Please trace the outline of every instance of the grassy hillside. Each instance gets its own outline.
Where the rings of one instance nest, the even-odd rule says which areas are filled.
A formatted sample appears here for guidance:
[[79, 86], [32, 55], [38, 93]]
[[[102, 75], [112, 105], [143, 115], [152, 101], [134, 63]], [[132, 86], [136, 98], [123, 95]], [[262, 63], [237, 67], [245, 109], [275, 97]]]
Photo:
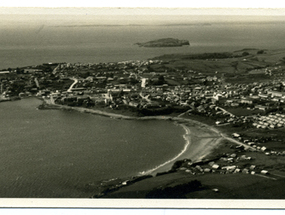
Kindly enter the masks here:
[[[265, 68], [285, 65], [285, 50], [269, 50], [247, 49], [242, 49], [244, 50], [239, 50], [232, 53], [215, 53], [193, 54], [173, 54], [165, 55], [154, 58], [168, 62], [162, 66], [165, 68], [185, 70], [193, 70], [201, 73], [205, 75], [211, 75], [216, 74], [220, 75], [225, 74], [227, 75], [226, 81], [233, 82], [247, 81], [251, 82], [253, 80], [265, 80], [269, 77], [262, 76], [264, 75], [264, 71], [257, 71]], [[242, 74], [242, 80], [240, 77]]]

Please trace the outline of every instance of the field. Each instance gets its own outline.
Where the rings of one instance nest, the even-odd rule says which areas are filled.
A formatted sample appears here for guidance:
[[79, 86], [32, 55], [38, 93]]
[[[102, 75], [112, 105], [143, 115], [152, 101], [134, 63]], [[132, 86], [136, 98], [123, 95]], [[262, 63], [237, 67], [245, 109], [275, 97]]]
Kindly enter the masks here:
[[233, 114], [237, 116], [248, 116], [257, 114], [261, 114], [265, 112], [264, 111], [258, 110], [249, 110], [241, 107], [237, 107], [235, 108], [224, 108], [228, 111]]
[[[197, 72], [201, 73], [205, 75], [211, 75], [215, 74], [218, 76], [224, 74], [227, 82], [234, 83], [250, 83], [256, 81], [266, 81], [269, 77], [262, 72], [262, 69], [269, 67], [281, 66], [285, 65], [285, 50], [268, 50], [246, 49], [235, 51], [236, 52], [217, 55], [217, 53], [208, 53], [206, 59], [205, 54], [190, 55], [182, 54], [165, 55], [154, 58], [161, 60], [168, 62], [169, 63], [159, 66], [164, 68], [164, 70], [168, 68], [172, 69], [189, 70], [193, 70]], [[257, 72], [256, 70], [261, 70]]]
[[201, 187], [198, 189], [191, 192], [185, 192], [175, 193], [178, 198], [205, 199], [284, 199], [284, 191], [279, 188], [285, 185], [285, 179], [270, 180], [261, 176], [246, 174], [230, 174], [226, 175], [216, 174], [208, 174], [193, 176], [188, 173], [180, 172], [172, 173], [156, 177], [146, 179], [131, 185], [127, 186], [104, 197], [105, 198], [146, 198], [149, 193], [157, 188], [165, 189], [168, 187], [172, 187], [189, 183], [196, 180], [201, 183]]

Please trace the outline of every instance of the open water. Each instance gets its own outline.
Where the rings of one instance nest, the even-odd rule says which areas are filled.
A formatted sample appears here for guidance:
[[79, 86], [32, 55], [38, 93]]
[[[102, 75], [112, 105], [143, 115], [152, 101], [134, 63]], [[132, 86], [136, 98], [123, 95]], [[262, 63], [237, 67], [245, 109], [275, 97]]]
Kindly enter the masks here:
[[125, 177], [137, 175], [142, 171], [151, 169], [171, 159], [181, 151], [185, 143], [183, 136], [184, 130], [170, 122], [162, 121], [150, 121], [120, 120], [73, 111], [53, 110], [37, 110], [36, 108], [42, 101], [32, 98], [17, 101], [0, 103], [0, 178], [0, 197], [85, 197], [91, 197], [96, 190], [88, 190], [88, 184], [95, 186], [99, 185], [101, 181], [119, 177]]
[[[23, 66], [34, 65], [50, 62], [67, 62], [74, 63], [78, 62], [87, 63], [114, 62], [128, 60], [142, 60], [165, 54], [176, 53], [190, 53], [213, 52], [231, 51], [238, 50], [245, 48], [261, 48], [274, 49], [285, 48], [285, 23], [283, 17], [262, 17], [253, 19], [252, 17], [219, 17], [215, 19], [210, 17], [195, 17], [188, 16], [175, 18], [175, 23], [171, 23], [172, 18], [164, 17], [154, 19], [153, 24], [150, 20], [138, 24], [130, 23], [131, 17], [124, 21], [109, 20], [105, 16], [105, 22], [98, 20], [94, 17], [84, 22], [80, 18], [76, 19], [74, 17], [56, 20], [56, 18], [50, 20], [47, 18], [28, 16], [16, 16], [9, 19], [9, 16], [0, 15], [1, 20], [0, 27], [0, 69], [19, 67]], [[146, 48], [138, 47], [135, 43], [148, 41], [168, 37], [190, 40], [190, 46], [166, 48]], [[162, 23], [163, 19], [167, 19], [170, 24]]]

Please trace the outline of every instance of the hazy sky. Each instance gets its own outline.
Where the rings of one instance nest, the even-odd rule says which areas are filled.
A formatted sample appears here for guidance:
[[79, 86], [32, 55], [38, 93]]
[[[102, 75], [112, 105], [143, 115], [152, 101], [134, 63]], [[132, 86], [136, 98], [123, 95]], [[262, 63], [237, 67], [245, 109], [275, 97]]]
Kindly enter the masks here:
[[0, 7], [0, 14], [47, 14], [68, 15], [66, 14], [75, 15], [260, 15], [281, 16], [285, 15], [285, 8], [238, 8], [240, 9], [234, 8], [174, 8], [176, 7], [168, 8], [148, 8], [144, 7], [138, 8], [123, 8], [117, 7], [107, 8], [89, 7], [81, 8], [75, 7], [61, 8], [59, 7], [55, 8], [43, 7], [39, 8], [35, 7]]
[[[91, 7], [79, 8], [72, 7], [66, 8], [51, 8], [43, 7], [39, 8], [21, 7], [0, 7], [0, 12], [1, 18], [0, 27], [11, 28], [15, 28], [15, 26], [40, 25], [52, 26], [95, 25], [162, 25], [198, 23], [231, 22], [261, 22], [284, 21], [285, 9], [252, 9], [214, 8], [205, 8], [201, 9], [195, 8], [95, 8]], [[229, 16], [225, 20], [225, 15]]]
[[[94, 1], [57, 0], [41, 1], [35, 1], [27, 0], [23, 1], [12, 0], [0, 2], [1, 25], [13, 27], [18, 23], [20, 25], [25, 25], [30, 23], [50, 25], [93, 25], [104, 25], [155, 24], [181, 24], [197, 22], [215, 22], [224, 21], [228, 22], [235, 21], [242, 22], [246, 21], [255, 22], [263, 19], [256, 16], [268, 16], [265, 21], [283, 21], [282, 16], [285, 16], [285, 1], [278, 0], [263, 1], [247, 0], [231, 1], [217, 0], [213, 1], [203, 0], [196, 1], [178, 0], [173, 1], [166, 0], [162, 1], [154, 0], [135, 1], [125, 0], [114, 0]], [[237, 17], [220, 18], [225, 15], [231, 16], [234, 15]], [[12, 15], [36, 15], [34, 16], [25, 16], [21, 17]], [[246, 17], [251, 15], [251, 19]], [[198, 16], [203, 15], [203, 17]]]
[[238, 0], [234, 1], [226, 0], [200, 0], [196, 1], [178, 0], [145, 0], [141, 1], [127, 0], [106, 0], [100, 1], [80, 0], [82, 1], [74, 0], [50, 0], [46, 1], [28, 0], [23, 1], [23, 0], [5, 0], [0, 2], [0, 6], [17, 7], [190, 7], [195, 8], [200, 7], [224, 7], [247, 8], [285, 8], [285, 3], [281, 0]]
[[[145, 0], [141, 1], [127, 0], [105, 0], [101, 1], [81, 0], [50, 0], [46, 1], [28, 0], [5, 0], [0, 2], [0, 14], [61, 14], [84, 15], [163, 15], [242, 15], [285, 15], [285, 1], [279, 0], [239, 0], [235, 1], [225, 0], [200, 0], [196, 1], [178, 0]], [[200, 8], [211, 8], [206, 10]], [[105, 9], [97, 9], [102, 7]], [[234, 9], [228, 9], [230, 8], [236, 8]]]

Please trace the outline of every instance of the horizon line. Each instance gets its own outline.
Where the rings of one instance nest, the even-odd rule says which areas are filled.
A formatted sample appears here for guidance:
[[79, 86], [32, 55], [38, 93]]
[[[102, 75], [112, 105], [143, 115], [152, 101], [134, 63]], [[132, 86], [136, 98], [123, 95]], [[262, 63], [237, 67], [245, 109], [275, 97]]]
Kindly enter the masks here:
[[162, 15], [177, 16], [285, 16], [285, 8], [231, 8], [225, 7], [221, 8], [215, 7], [217, 8], [206, 7], [202, 8], [180, 7], [120, 7], [29, 7], [31, 6], [25, 7], [21, 6], [17, 7], [4, 7], [0, 6], [0, 14], [5, 15], [71, 15], [104, 15], [113, 16], [117, 15], [126, 16], [131, 15], [140, 16], [147, 15], [158, 16]]

